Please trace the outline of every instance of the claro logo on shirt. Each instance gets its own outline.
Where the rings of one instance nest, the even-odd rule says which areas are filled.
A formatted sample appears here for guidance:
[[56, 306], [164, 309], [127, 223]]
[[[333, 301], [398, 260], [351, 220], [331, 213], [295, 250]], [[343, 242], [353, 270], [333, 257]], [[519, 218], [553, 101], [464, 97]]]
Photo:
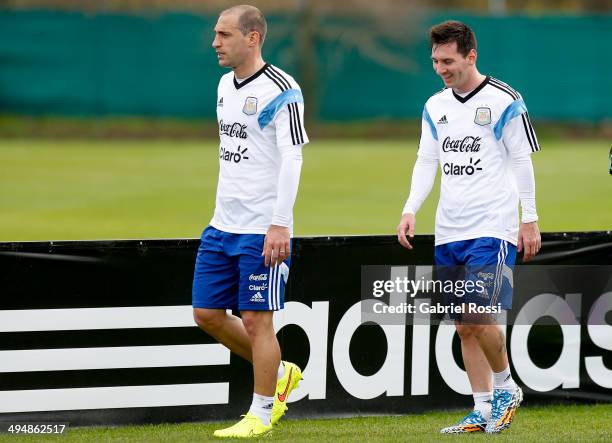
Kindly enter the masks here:
[[229, 162], [239, 163], [242, 159], [247, 160], [250, 158], [245, 155], [249, 148], [241, 148], [239, 145], [236, 152], [232, 151], [221, 146], [220, 149], [220, 159]]
[[225, 123], [222, 119], [219, 122], [220, 135], [224, 135], [237, 138], [243, 139], [247, 139], [247, 134], [246, 130], [247, 126], [246, 124], [242, 124], [238, 122], [232, 123]]
[[478, 166], [482, 159], [478, 159], [474, 160], [471, 156], [468, 164], [444, 163], [442, 170], [445, 175], [458, 176], [468, 175], [469, 176], [473, 175], [477, 171], [481, 171], [483, 168]]

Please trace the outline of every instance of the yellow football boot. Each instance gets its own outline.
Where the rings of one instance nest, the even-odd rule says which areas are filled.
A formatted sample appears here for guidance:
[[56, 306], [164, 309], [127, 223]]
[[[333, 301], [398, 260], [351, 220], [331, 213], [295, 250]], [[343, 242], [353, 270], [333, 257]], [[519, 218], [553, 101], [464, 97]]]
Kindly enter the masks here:
[[259, 418], [250, 412], [249, 412], [245, 415], [244, 415], [242, 420], [230, 427], [223, 429], [214, 431], [213, 436], [219, 438], [253, 438], [262, 437], [270, 433], [273, 427], [272, 424], [265, 426]]
[[285, 369], [284, 374], [277, 382], [276, 390], [272, 412], [271, 419], [271, 424], [274, 425], [281, 419], [287, 410], [287, 400], [291, 392], [297, 387], [300, 380], [302, 380], [302, 373], [299, 367], [294, 363], [283, 361], [282, 363]]

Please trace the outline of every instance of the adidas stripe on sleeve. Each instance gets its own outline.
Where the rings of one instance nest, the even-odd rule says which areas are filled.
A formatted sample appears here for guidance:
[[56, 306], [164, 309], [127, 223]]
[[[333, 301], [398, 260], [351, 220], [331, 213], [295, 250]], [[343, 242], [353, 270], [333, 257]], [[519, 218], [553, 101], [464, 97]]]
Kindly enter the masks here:
[[491, 77], [489, 83], [493, 87], [512, 97], [513, 101], [504, 111], [500, 120], [496, 126], [497, 131], [496, 136], [499, 139], [503, 138], [504, 143], [509, 151], [518, 150], [528, 146], [531, 152], [540, 151], [540, 147], [524, 101], [519, 93], [506, 84]]
[[276, 115], [275, 122], [277, 134], [277, 142], [278, 146], [296, 145], [302, 145], [308, 143], [308, 138], [307, 138], [303, 123], [304, 108], [302, 95], [297, 84], [292, 84], [292, 82], [276, 68], [271, 65], [263, 72], [279, 89], [280, 92], [277, 98], [279, 104], [283, 106], [283, 112], [279, 111]]

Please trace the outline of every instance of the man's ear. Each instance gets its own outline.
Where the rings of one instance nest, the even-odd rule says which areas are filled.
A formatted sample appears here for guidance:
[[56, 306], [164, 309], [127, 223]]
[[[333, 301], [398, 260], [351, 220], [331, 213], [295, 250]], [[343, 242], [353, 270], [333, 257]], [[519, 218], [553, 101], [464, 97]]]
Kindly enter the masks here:
[[251, 31], [249, 34], [249, 45], [252, 46], [258, 46], [260, 45], [261, 35], [256, 31]]
[[477, 53], [475, 49], [471, 49], [468, 54], [467, 59], [468, 57], [468, 63], [471, 65], [475, 64], [476, 62], [477, 57]]

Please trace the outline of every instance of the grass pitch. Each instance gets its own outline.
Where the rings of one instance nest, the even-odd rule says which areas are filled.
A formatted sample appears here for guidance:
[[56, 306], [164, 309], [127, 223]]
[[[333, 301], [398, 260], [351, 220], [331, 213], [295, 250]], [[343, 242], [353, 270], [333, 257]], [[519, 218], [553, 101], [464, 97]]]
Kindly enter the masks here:
[[[441, 435], [438, 430], [459, 420], [463, 412], [437, 412], [415, 415], [337, 419], [283, 420], [266, 441], [310, 442], [343, 442], [366, 441], [370, 443], [408, 441], [511, 441], [532, 442], [551, 441], [584, 442], [612, 441], [612, 425], [609, 419], [612, 414], [612, 404], [596, 405], [537, 407], [521, 407], [511, 428], [498, 435], [471, 434], [467, 435]], [[227, 441], [212, 438], [212, 431], [234, 423], [225, 422], [198, 424], [172, 424], [106, 428], [71, 428], [65, 436], [12, 436], [0, 435], [0, 442], [17, 441], [27, 442], [40, 441], [79, 442], [182, 442]]]
[[[218, 149], [216, 141], [78, 141], [0, 140], [0, 241], [197, 237], [212, 216], [218, 171]], [[416, 155], [417, 140], [385, 141], [317, 140], [306, 147], [300, 189], [295, 210], [295, 235], [393, 234], [409, 189], [411, 173]], [[536, 175], [537, 197], [541, 231], [608, 230], [612, 228], [612, 178], [608, 173], [608, 144], [602, 140], [550, 141], [542, 140], [542, 151], [533, 156]], [[418, 215], [417, 234], [432, 233], [438, 190], [437, 184]]]

